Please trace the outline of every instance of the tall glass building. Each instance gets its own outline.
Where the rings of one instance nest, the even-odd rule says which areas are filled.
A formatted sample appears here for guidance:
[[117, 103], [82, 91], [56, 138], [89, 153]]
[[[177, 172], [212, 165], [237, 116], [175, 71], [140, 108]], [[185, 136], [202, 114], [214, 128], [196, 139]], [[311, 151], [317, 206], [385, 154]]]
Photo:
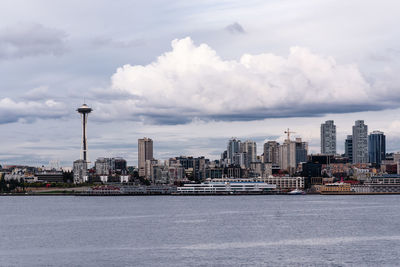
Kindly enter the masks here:
[[368, 137], [368, 146], [369, 162], [375, 164], [380, 165], [383, 159], [384, 160], [385, 159], [386, 149], [386, 140], [384, 133], [379, 131], [373, 131]]
[[321, 133], [320, 131], [321, 139], [321, 154], [336, 154], [336, 127], [333, 120], [329, 120], [322, 124], [321, 125]]
[[354, 125], [353, 128], [352, 140], [353, 156], [353, 163], [368, 163], [368, 126], [364, 124], [364, 120], [357, 120]]
[[235, 138], [231, 138], [228, 143], [227, 148], [227, 154], [228, 164], [234, 164], [235, 160], [234, 161], [234, 157], [237, 153], [241, 153], [240, 152], [241, 141]]
[[350, 163], [354, 162], [353, 161], [353, 140], [352, 135], [348, 135], [345, 141], [345, 156], [348, 158]]

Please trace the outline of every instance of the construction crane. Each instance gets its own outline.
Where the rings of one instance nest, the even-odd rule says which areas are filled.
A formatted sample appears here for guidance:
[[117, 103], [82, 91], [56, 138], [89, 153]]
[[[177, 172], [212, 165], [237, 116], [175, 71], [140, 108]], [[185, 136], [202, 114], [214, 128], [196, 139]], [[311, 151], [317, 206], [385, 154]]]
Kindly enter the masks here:
[[285, 134], [287, 134], [287, 140], [290, 141], [290, 134], [296, 133], [297, 132], [290, 131], [288, 127], [287, 131], [284, 131]]

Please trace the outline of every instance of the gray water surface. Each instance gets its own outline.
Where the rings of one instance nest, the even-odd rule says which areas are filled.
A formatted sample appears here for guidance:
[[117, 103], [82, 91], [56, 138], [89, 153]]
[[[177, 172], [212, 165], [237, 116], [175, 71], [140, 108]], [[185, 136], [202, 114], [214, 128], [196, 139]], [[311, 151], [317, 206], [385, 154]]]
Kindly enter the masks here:
[[203, 266], [388, 266], [400, 266], [400, 195], [371, 196], [321, 196], [317, 195], [295, 196], [280, 196], [262, 195], [258, 196], [137, 196], [129, 197], [17, 196], [0, 197], [0, 266]]

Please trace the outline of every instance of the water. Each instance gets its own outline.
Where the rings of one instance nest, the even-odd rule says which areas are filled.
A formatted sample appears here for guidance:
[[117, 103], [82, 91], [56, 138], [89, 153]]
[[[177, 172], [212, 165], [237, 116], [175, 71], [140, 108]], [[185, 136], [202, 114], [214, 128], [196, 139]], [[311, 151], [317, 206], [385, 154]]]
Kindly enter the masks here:
[[400, 236], [400, 195], [374, 196], [321, 196], [317, 195], [295, 196], [278, 196], [262, 195], [258, 196], [154, 196], [119, 197], [30, 196], [22, 197], [12, 196], [0, 197], [0, 266], [203, 266], [266, 266], [399, 266]]

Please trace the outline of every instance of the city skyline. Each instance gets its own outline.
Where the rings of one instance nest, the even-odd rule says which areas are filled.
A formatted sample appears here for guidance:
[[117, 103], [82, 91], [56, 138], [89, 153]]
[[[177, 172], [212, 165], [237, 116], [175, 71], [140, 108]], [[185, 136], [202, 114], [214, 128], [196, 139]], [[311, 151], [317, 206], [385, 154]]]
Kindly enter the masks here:
[[78, 158], [80, 132], [75, 130], [80, 126], [74, 109], [82, 103], [82, 96], [95, 111], [91, 117], [88, 132], [91, 160], [100, 157], [125, 157], [132, 166], [137, 161], [135, 140], [147, 135], [155, 140], [155, 158], [165, 158], [181, 154], [217, 158], [231, 136], [257, 141], [257, 151], [263, 151], [263, 140], [284, 140], [282, 129], [291, 128], [308, 144], [310, 153], [320, 152], [319, 126], [323, 121], [334, 120], [337, 127], [337, 153], [343, 153], [345, 136], [350, 134], [354, 120], [365, 119], [371, 131], [380, 130], [386, 134], [387, 152], [400, 151], [400, 123], [397, 97], [400, 83], [396, 74], [400, 69], [398, 47], [400, 41], [393, 21], [399, 4], [395, 1], [386, 1], [384, 5], [378, 3], [353, 1], [345, 7], [335, 2], [325, 3], [302, 1], [284, 3], [252, 1], [245, 3], [238, 1], [191, 3], [177, 1], [167, 6], [158, 1], [149, 1], [139, 6], [127, 1], [112, 3], [87, 1], [79, 6], [73, 2], [61, 1], [57, 5], [44, 1], [20, 1], [18, 6], [12, 1], [5, 1], [0, 14], [4, 20], [0, 32], [0, 137], [1, 143], [0, 164], [41, 165], [57, 158], [65, 166]]
[[398, 26], [400, 2], [395, 0], [366, 1], [300, 0], [173, 0], [116, 0], [0, 0], [0, 196], [2, 201], [0, 223], [2, 266], [326, 266], [384, 266], [398, 265], [399, 230], [397, 226], [400, 195], [400, 33]]
[[[255, 138], [241, 137], [233, 137], [219, 141], [225, 144], [220, 147], [213, 147], [217, 152], [210, 157], [207, 151], [206, 152], [203, 147], [204, 154], [185, 154], [177, 152], [174, 150], [169, 151], [166, 157], [159, 157], [160, 153], [157, 150], [157, 139], [154, 153], [153, 150], [153, 140], [148, 137], [139, 137], [138, 140], [140, 145], [140, 140], [150, 140], [152, 149], [150, 158], [154, 158], [158, 160], [166, 160], [173, 157], [180, 156], [190, 156], [199, 157], [204, 156], [212, 160], [217, 160], [221, 158], [221, 153], [226, 145], [227, 141], [229, 145], [230, 140], [235, 140], [239, 141], [238, 147], [238, 151], [245, 148], [246, 142], [255, 143], [255, 151], [259, 151], [254, 156], [259, 156], [263, 154], [265, 150], [264, 145], [270, 142], [276, 142], [282, 144], [284, 144], [287, 139], [287, 129], [283, 129], [281, 136], [277, 137], [275, 136], [264, 138], [261, 135]], [[138, 160], [139, 160], [138, 152], [139, 146], [132, 146], [135, 150], [127, 157], [114, 152], [111, 146], [110, 150], [103, 154], [97, 154], [96, 156], [88, 158], [88, 167], [97, 159], [107, 157], [121, 157], [128, 160], [130, 165], [139, 166]], [[310, 144], [307, 140], [303, 139], [307, 144], [308, 155], [314, 155], [321, 154], [321, 140], [318, 140], [314, 146], [314, 150], [310, 150]], [[38, 166], [45, 165], [50, 162], [56, 160], [58, 163], [63, 162], [67, 163], [61, 165], [64, 167], [72, 166], [72, 162], [68, 162], [67, 160], [54, 159], [50, 159], [47, 161], [45, 160], [41, 163], [30, 165], [33, 166]], [[337, 143], [338, 150], [337, 155], [345, 154], [346, 140], [348, 136], [352, 136], [352, 134], [346, 136], [345, 141]], [[5, 165], [11, 165], [15, 164], [20, 165], [26, 165], [33, 164], [28, 162], [0, 162]], [[382, 133], [383, 131], [377, 129], [373, 130], [367, 130], [366, 140], [372, 134], [378, 132]], [[298, 131], [291, 135], [291, 141], [296, 141], [296, 139], [302, 139], [302, 136], [298, 134]], [[386, 153], [400, 152], [395, 150], [391, 151], [387, 149], [387, 142], [385, 142]], [[80, 136], [81, 141], [80, 152], [81, 158], [83, 153], [82, 146], [82, 136]], [[367, 146], [366, 155], [365, 156], [368, 162], [368, 146]], [[333, 120], [328, 120], [324, 123], [334, 121], [333, 122], [336, 128], [336, 122]], [[324, 122], [319, 126], [319, 134], [321, 138], [321, 126]], [[360, 122], [358, 121], [364, 122], [364, 120], [356, 120], [355, 123]], [[131, 160], [132, 156], [136, 160]], [[75, 159], [79, 159], [78, 155]], [[238, 153], [237, 151], [232, 153]], [[353, 129], [354, 125], [352, 125]], [[82, 128], [81, 133], [82, 135]]]

